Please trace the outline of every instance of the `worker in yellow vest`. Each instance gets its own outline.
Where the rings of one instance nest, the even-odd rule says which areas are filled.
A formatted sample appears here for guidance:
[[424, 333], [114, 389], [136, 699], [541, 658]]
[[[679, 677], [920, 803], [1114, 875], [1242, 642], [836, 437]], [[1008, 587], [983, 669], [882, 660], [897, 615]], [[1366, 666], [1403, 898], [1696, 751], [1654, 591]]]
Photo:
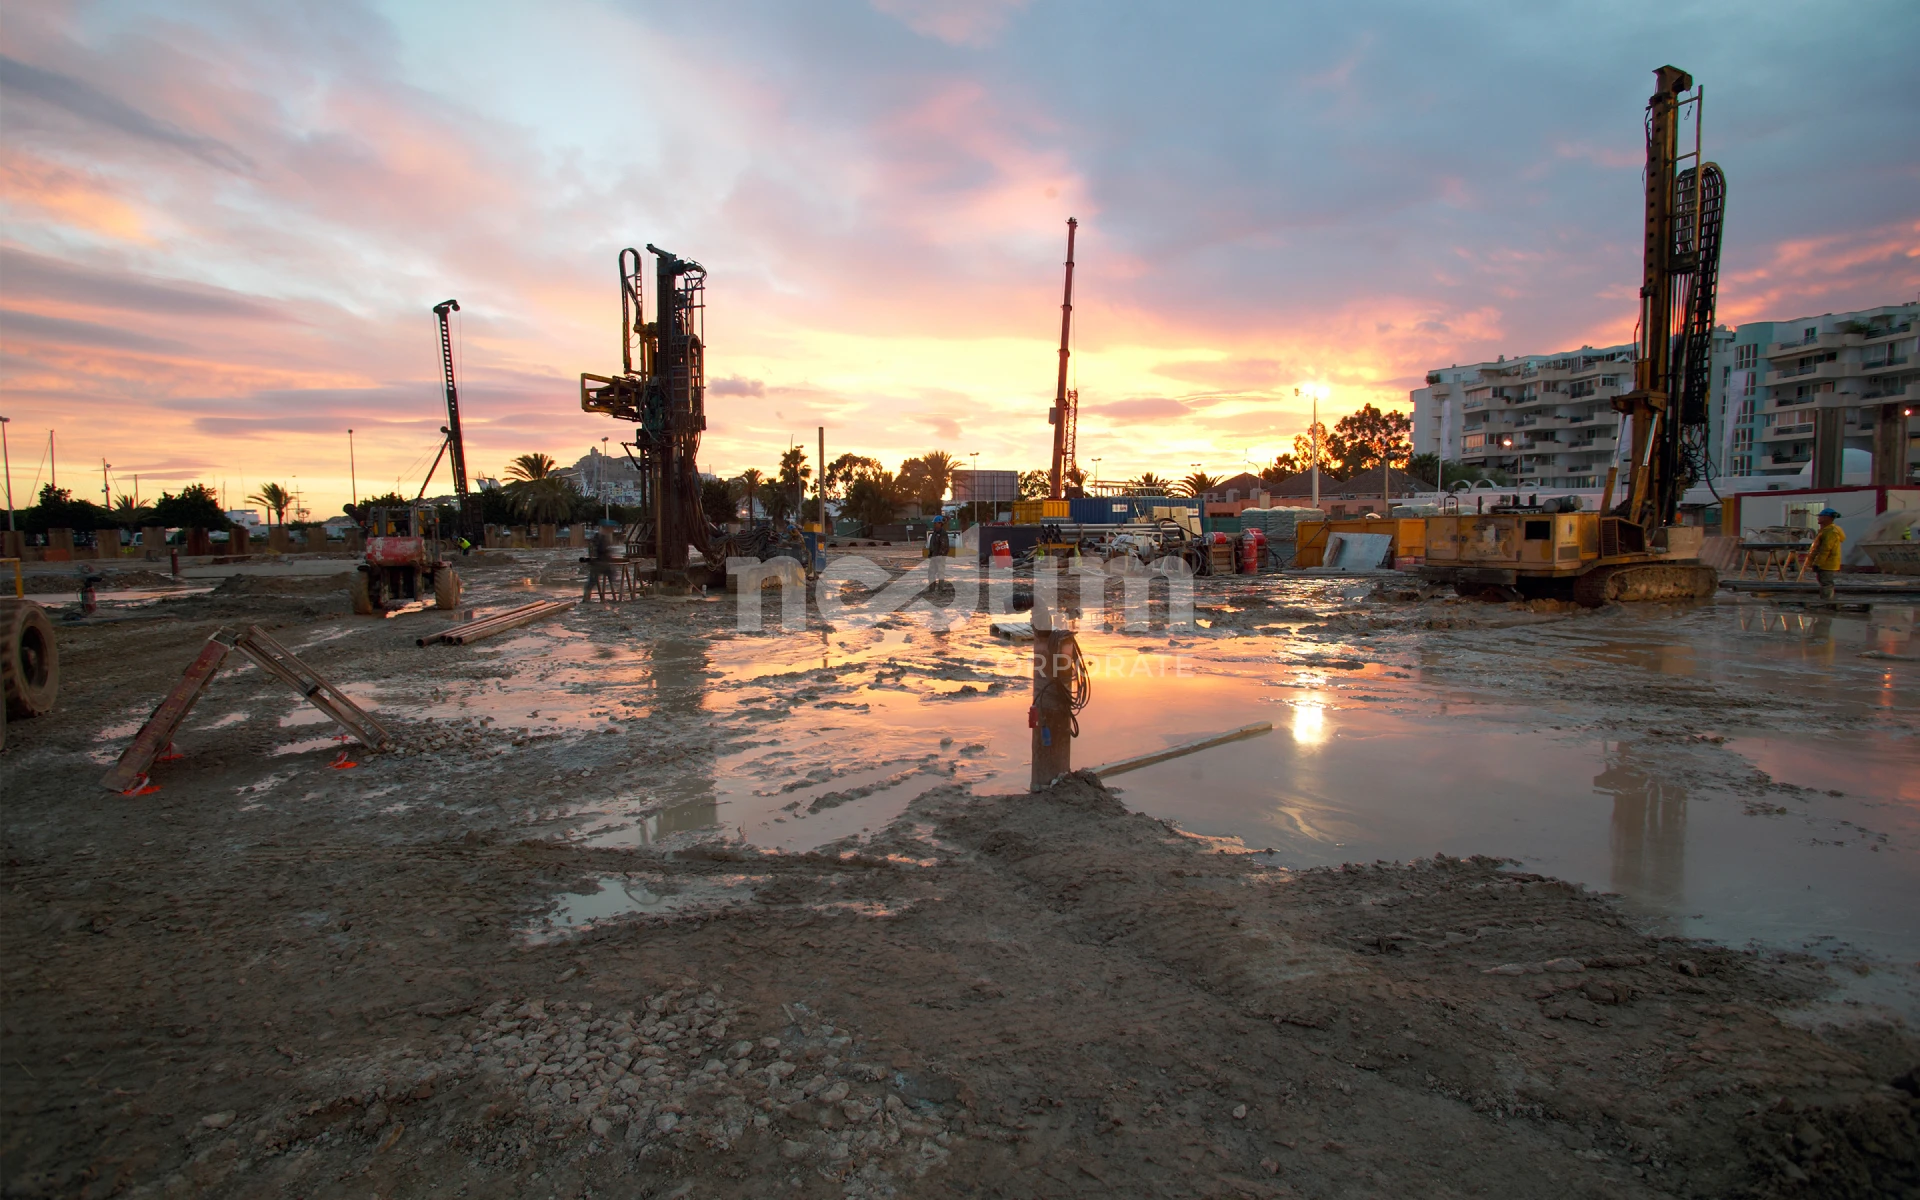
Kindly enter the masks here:
[[1822, 600], [1831, 601], [1835, 598], [1834, 580], [1841, 566], [1842, 550], [1845, 534], [1834, 522], [1840, 514], [1829, 506], [1818, 514], [1819, 530], [1810, 546], [1809, 565], [1814, 571], [1818, 580]]

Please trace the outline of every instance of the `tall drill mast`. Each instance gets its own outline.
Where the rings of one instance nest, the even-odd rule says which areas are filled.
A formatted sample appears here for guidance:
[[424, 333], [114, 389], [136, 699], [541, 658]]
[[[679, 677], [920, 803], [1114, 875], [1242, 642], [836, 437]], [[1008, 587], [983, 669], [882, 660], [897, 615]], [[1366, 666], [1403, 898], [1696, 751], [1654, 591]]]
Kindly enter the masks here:
[[1048, 418], [1053, 427], [1052, 457], [1049, 476], [1050, 498], [1063, 498], [1065, 484], [1072, 469], [1077, 421], [1077, 391], [1068, 391], [1074, 248], [1077, 219], [1069, 218], [1060, 346], [1055, 401]]
[[709, 550], [709, 527], [700, 508], [696, 455], [706, 423], [704, 413], [704, 267], [650, 244], [645, 248], [656, 256], [656, 320], [644, 322], [641, 254], [629, 247], [618, 255], [622, 298], [622, 374], [614, 377], [581, 374], [581, 408], [635, 422], [633, 449], [637, 451], [651, 512], [655, 562], [661, 571], [685, 571], [689, 565], [688, 546]]
[[[1613, 399], [1615, 409], [1631, 417], [1631, 480], [1623, 515], [1649, 532], [1673, 522], [1681, 495], [1705, 464], [1703, 450], [1709, 418], [1710, 360], [1726, 182], [1718, 165], [1701, 159], [1699, 131], [1703, 91], [1695, 91], [1692, 76], [1676, 67], [1665, 66], [1656, 71], [1656, 91], [1648, 102], [1645, 229], [1639, 339], [1633, 391]], [[1678, 144], [1683, 107], [1694, 107], [1694, 149], [1683, 153]]]
[[460, 311], [458, 300], [448, 299], [432, 309], [438, 319], [443, 359], [443, 381], [448, 412], [447, 443], [456, 494], [463, 502], [470, 493], [464, 454], [457, 389], [454, 371], [454, 360], [449, 327], [449, 311]]

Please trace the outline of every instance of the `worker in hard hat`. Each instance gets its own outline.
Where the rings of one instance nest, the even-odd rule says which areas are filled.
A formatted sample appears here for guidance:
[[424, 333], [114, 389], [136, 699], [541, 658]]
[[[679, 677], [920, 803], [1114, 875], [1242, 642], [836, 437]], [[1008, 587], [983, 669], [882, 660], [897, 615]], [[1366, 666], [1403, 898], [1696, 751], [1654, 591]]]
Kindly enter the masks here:
[[951, 551], [951, 539], [946, 527], [946, 518], [943, 514], [934, 518], [927, 540], [928, 570], [928, 589], [932, 589], [945, 581], [946, 561]]
[[1840, 569], [1845, 533], [1834, 523], [1839, 513], [1830, 507], [1818, 513], [1818, 531], [1809, 550], [1809, 566], [1814, 570], [1819, 583], [1821, 600], [1832, 602], [1835, 598], [1835, 578]]

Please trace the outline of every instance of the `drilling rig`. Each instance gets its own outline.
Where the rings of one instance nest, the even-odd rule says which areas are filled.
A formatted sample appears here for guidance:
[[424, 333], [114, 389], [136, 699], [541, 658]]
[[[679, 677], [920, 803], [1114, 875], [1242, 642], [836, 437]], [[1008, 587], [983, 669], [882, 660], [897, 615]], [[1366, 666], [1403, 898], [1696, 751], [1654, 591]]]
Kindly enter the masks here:
[[[1703, 530], [1674, 524], [1684, 489], [1706, 473], [1712, 335], [1726, 185], [1721, 169], [1701, 155], [1700, 122], [1703, 93], [1685, 70], [1663, 65], [1647, 107], [1643, 275], [1633, 390], [1612, 400], [1631, 432], [1625, 499], [1612, 505], [1615, 475], [1610, 471], [1599, 513], [1514, 505], [1475, 515], [1449, 514], [1427, 518], [1424, 578], [1453, 584], [1463, 595], [1566, 597], [1589, 607], [1609, 602], [1709, 598], [1718, 587], [1717, 573], [1696, 559]], [[1683, 113], [1691, 108], [1694, 147], [1683, 154], [1680, 141]]]
[[1049, 498], [1059, 500], [1066, 496], [1069, 486], [1078, 494], [1076, 452], [1078, 390], [1068, 388], [1069, 373], [1074, 247], [1077, 219], [1069, 217], [1061, 332], [1055, 400], [1048, 419], [1053, 426], [1052, 453], [1049, 477]]
[[637, 552], [653, 556], [661, 581], [683, 582], [689, 566], [689, 545], [710, 557], [712, 533], [701, 509], [696, 457], [706, 422], [704, 411], [704, 267], [650, 244], [645, 249], [655, 257], [656, 318], [645, 321], [642, 254], [629, 246], [617, 256], [622, 306], [622, 372], [615, 376], [581, 374], [581, 408], [635, 423], [635, 440], [622, 444], [631, 457], [637, 453], [648, 520], [642, 523]]
[[479, 498], [471, 492], [466, 467], [451, 334], [448, 313], [460, 311], [459, 301], [450, 298], [432, 308], [437, 319], [443, 366], [443, 384], [449, 422], [442, 428], [443, 442], [416, 497], [416, 505], [422, 500], [442, 457], [447, 457], [454, 484], [458, 513], [455, 533], [478, 537], [483, 521]]

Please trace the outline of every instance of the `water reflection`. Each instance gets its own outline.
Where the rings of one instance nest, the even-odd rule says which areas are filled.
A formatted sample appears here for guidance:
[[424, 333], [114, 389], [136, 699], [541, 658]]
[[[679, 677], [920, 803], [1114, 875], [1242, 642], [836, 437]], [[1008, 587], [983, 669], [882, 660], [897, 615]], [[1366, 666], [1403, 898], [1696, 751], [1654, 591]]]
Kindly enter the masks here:
[[[711, 718], [704, 708], [709, 643], [703, 638], [653, 640], [649, 649], [654, 719], [678, 733], [692, 733], [691, 726], [703, 725]], [[673, 834], [710, 827], [717, 823], [718, 803], [709, 755], [695, 754], [675, 763], [669, 771], [646, 770], [659, 781], [655, 795], [666, 803], [636, 824], [637, 840], [648, 846]]]
[[1605, 768], [1592, 780], [1597, 793], [1613, 796], [1610, 830], [1611, 890], [1666, 908], [1678, 907], [1685, 895], [1686, 791], [1676, 782], [1661, 778], [1634, 761], [1624, 742], [1607, 753]]
[[1325, 706], [1316, 699], [1303, 699], [1293, 702], [1292, 736], [1297, 744], [1310, 747], [1319, 745], [1325, 741], [1327, 736]]

